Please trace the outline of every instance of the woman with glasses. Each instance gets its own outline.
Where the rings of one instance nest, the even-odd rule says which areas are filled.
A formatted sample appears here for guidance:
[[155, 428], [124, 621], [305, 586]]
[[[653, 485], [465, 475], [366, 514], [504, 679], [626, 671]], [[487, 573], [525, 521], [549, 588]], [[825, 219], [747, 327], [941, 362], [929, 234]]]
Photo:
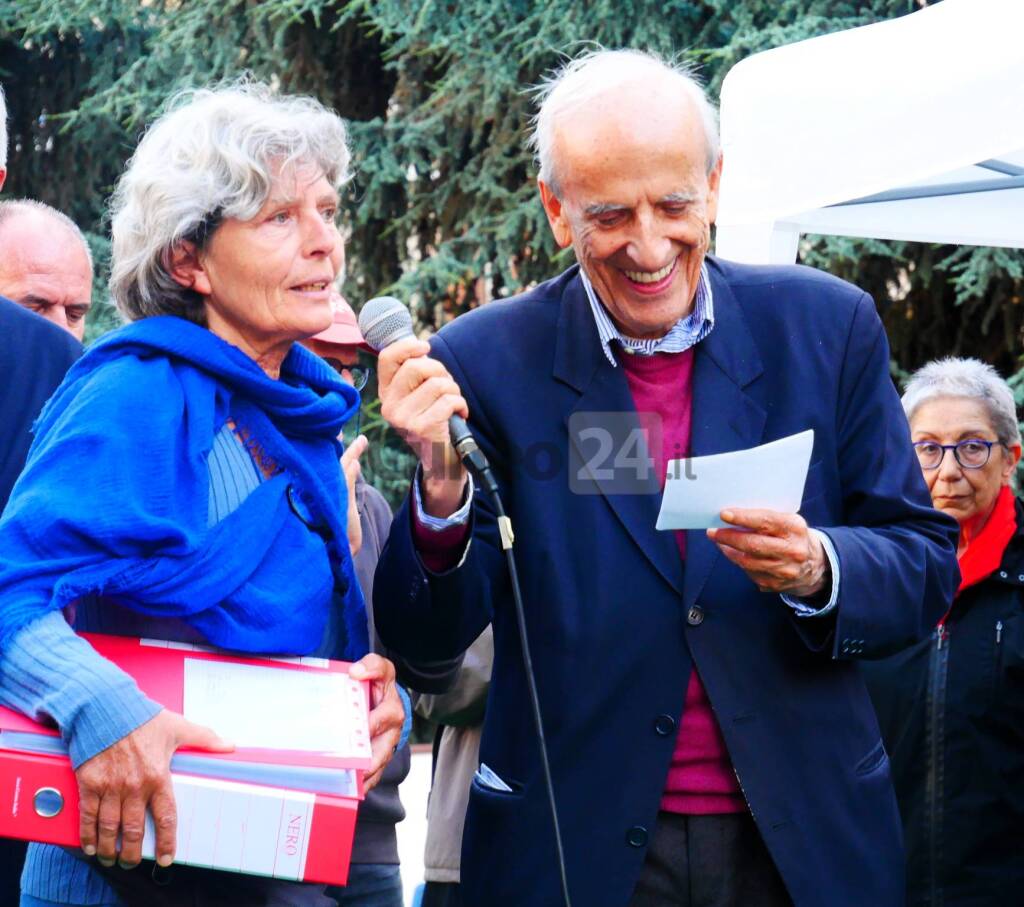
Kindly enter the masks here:
[[1022, 452], [1013, 392], [993, 368], [977, 360], [948, 358], [930, 363], [911, 376], [903, 399], [914, 446], [935, 507], [956, 519], [960, 527], [959, 561], [962, 579], [952, 605], [929, 639], [864, 668], [891, 763], [904, 829], [909, 907], [1017, 904], [1024, 900], [1024, 509], [1012, 491], [1013, 474]]

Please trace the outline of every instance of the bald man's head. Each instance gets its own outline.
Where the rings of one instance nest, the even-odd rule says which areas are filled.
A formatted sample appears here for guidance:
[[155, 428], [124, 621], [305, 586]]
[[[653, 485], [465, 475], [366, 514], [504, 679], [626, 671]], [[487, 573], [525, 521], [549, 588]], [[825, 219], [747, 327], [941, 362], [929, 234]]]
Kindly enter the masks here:
[[26, 200], [0, 201], [0, 294], [34, 311], [69, 331], [79, 340], [83, 339], [86, 315], [91, 303], [93, 267], [88, 247], [78, 227], [66, 216], [42, 203]]

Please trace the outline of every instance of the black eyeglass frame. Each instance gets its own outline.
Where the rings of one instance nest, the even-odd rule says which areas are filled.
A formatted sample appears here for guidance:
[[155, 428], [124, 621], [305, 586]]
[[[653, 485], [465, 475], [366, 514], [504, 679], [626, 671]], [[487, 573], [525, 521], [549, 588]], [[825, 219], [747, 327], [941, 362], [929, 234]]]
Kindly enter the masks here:
[[[990, 441], [980, 438], [968, 438], [953, 444], [943, 445], [933, 441], [920, 441], [912, 443], [916, 453], [920, 447], [927, 446], [941, 449], [941, 454], [935, 464], [931, 466], [927, 466], [920, 462], [920, 456], [918, 452], [918, 458], [922, 469], [927, 470], [938, 469], [942, 464], [948, 451], [952, 451], [956, 461], [961, 468], [971, 470], [984, 468], [990, 460], [992, 447], [998, 445], [1008, 450], [1007, 445], [1000, 441]], [[984, 461], [978, 464], [969, 464], [962, 461], [960, 454], [960, 447], [969, 444], [979, 444], [985, 446], [987, 451]]]

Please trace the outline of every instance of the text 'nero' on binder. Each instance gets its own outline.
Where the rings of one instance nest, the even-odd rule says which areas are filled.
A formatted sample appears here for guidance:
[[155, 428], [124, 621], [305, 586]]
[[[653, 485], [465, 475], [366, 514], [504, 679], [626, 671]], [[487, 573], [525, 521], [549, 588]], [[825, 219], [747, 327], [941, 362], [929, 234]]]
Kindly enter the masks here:
[[[144, 694], [162, 705], [212, 729], [237, 746], [230, 754], [180, 749], [170, 761], [178, 816], [176, 862], [291, 880], [345, 884], [347, 878], [358, 803], [364, 795], [363, 778], [371, 763], [368, 684], [348, 677], [349, 664], [320, 658], [258, 658], [229, 654], [195, 644], [82, 633], [99, 653], [133, 677]], [[0, 836], [74, 847], [79, 845], [78, 786], [59, 730], [0, 706]], [[155, 835], [148, 815], [142, 857], [154, 859]]]

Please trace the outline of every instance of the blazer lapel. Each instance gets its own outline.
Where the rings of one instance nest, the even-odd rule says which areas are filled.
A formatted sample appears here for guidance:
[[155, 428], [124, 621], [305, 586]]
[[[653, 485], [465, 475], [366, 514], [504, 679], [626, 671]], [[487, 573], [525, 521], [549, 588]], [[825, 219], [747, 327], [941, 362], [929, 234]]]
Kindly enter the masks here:
[[[565, 414], [570, 443], [576, 450], [578, 463], [583, 463], [594, 453], [573, 431], [573, 417], [591, 413], [613, 413], [625, 419], [627, 428], [641, 428], [623, 370], [609, 362], [601, 346], [595, 322], [579, 276], [569, 282], [563, 295], [555, 348], [554, 378], [576, 389], [581, 396]], [[655, 525], [660, 504], [659, 484], [652, 468], [647, 493], [624, 493], [603, 469], [583, 470], [570, 457], [570, 468], [581, 471], [575, 479], [585, 485], [592, 485], [605, 499], [628, 534], [659, 573], [681, 595], [683, 591], [683, 568], [673, 534], [656, 530]]]
[[[715, 327], [695, 349], [691, 449], [693, 457], [749, 448], [761, 443], [767, 412], [745, 389], [764, 371], [761, 360], [736, 299], [710, 259], [708, 270], [712, 285]], [[684, 607], [689, 608], [698, 597], [720, 552], [702, 529], [687, 532], [687, 549], [683, 598]]]

